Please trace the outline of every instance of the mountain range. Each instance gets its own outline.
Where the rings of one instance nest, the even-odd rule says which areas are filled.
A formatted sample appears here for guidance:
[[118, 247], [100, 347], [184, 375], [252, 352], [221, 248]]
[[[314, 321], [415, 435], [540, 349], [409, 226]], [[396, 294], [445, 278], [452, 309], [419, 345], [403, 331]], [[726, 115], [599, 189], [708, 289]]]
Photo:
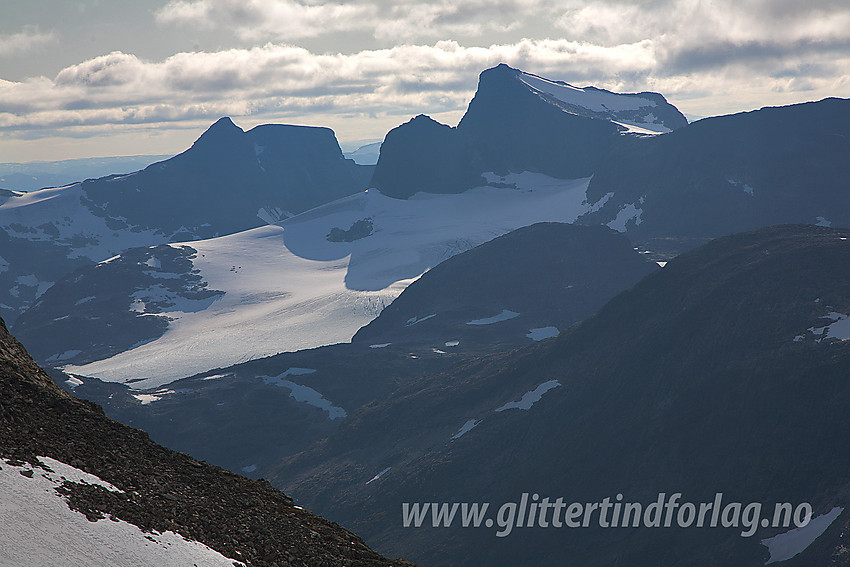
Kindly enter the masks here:
[[[846, 565], [847, 463], [842, 448], [847, 398], [843, 380], [850, 314], [846, 293], [850, 203], [846, 202], [849, 100], [833, 99], [689, 122], [661, 95], [578, 87], [501, 65], [481, 73], [477, 92], [456, 128], [421, 115], [387, 133], [373, 167], [346, 159], [329, 129], [265, 124], [246, 132], [222, 117], [183, 154], [132, 173], [27, 193], [5, 191], [0, 201], [0, 308], [15, 333], [64, 390], [102, 405], [109, 417], [148, 431], [156, 442], [253, 478], [264, 478], [323, 515], [354, 530], [382, 553], [432, 565], [763, 565]], [[664, 493], [700, 503], [724, 494], [727, 502], [761, 502], [766, 515], [778, 502], [811, 507], [811, 526], [754, 524], [751, 534], [730, 528], [534, 529], [498, 521], [497, 528], [404, 527], [402, 504], [491, 503], [490, 521], [501, 504], [543, 500], [653, 502]], [[139, 434], [116, 433], [118, 446], [71, 420], [46, 444], [27, 446], [25, 433], [52, 429], [40, 399], [14, 393], [15, 417], [29, 429], [5, 428], [3, 469], [48, 480], [54, 461], [128, 491], [89, 445], [76, 465], [74, 448], [93, 441], [115, 461]], [[163, 478], [143, 472], [152, 487], [145, 505], [218, 553], [231, 553], [185, 516], [210, 517], [198, 500], [170, 511], [166, 494], [194, 494], [183, 486], [160, 492]], [[148, 472], [153, 459], [188, 459], [142, 445], [128, 467]], [[250, 564], [287, 551], [249, 538]], [[53, 390], [43, 396], [49, 407], [96, 409]], [[258, 487], [269, 500], [288, 501], [265, 484], [225, 475], [236, 487]], [[103, 503], [91, 516], [129, 507], [89, 487]], [[225, 486], [215, 466], [189, 463], [216, 486]], [[360, 558], [383, 562], [353, 540]], [[39, 376], [37, 390], [48, 392], [45, 375], [21, 361]], [[218, 511], [239, 509], [239, 496]], [[355, 157], [366, 164], [375, 147]]]
[[373, 168], [344, 159], [331, 129], [278, 125], [257, 126], [245, 133], [226, 117], [212, 125], [187, 151], [133, 173], [92, 179], [62, 187], [23, 193], [5, 190], [0, 196], [0, 312], [10, 324], [51, 285], [76, 268], [95, 264], [131, 248], [207, 238], [241, 231], [279, 220], [343, 196], [356, 193], [366, 188]]

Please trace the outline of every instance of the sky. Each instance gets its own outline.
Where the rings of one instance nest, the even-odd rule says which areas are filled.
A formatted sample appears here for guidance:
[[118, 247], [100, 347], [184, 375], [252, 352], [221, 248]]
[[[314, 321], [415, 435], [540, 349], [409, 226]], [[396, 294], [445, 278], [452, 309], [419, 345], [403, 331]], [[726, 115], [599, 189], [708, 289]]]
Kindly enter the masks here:
[[535, 74], [581, 86], [592, 85], [621, 92], [658, 91], [689, 117], [710, 116], [838, 96], [850, 98], [850, 1], [837, 0], [359, 0], [339, 3], [313, 0], [0, 0], [0, 162], [21, 162], [102, 156], [177, 153], [187, 148], [216, 119], [227, 114], [243, 129], [268, 122], [332, 127], [345, 148], [381, 138], [390, 129], [421, 113], [455, 126], [474, 93], [479, 72], [502, 62]]

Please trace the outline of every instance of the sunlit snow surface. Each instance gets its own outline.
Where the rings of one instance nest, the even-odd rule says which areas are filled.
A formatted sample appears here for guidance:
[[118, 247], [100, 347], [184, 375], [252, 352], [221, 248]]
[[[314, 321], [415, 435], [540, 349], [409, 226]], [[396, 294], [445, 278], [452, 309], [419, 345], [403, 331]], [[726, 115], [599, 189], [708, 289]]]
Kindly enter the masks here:
[[[80, 183], [63, 187], [44, 189], [23, 194], [8, 199], [0, 205], [0, 225], [10, 236], [35, 241], [52, 241], [68, 246], [69, 257], [85, 257], [98, 261], [131, 247], [165, 243], [170, 236], [153, 230], [115, 230], [109, 227], [107, 219], [93, 214], [83, 203], [86, 196]], [[124, 219], [113, 219], [120, 223]]]
[[[458, 194], [417, 194], [407, 200], [392, 199], [373, 189], [329, 203], [281, 222], [228, 236], [189, 243], [198, 252], [193, 262], [210, 289], [226, 292], [203, 310], [165, 313], [173, 319], [163, 337], [101, 361], [65, 368], [71, 373], [119, 382], [141, 378], [134, 388], [153, 388], [186, 376], [264, 356], [347, 341], [424, 272], [448, 258], [518, 228], [545, 221], [570, 222], [602, 205], [585, 202], [588, 180], [562, 180], [527, 172], [498, 178], [518, 188], [481, 187]], [[329, 242], [327, 237], [333, 227], [345, 230], [366, 217], [372, 221], [373, 233], [352, 242]]]
[[[13, 466], [4, 460], [0, 460], [0, 559], [0, 565], [52, 567], [84, 566], [99, 567], [148, 567], [152, 565], [167, 567], [181, 567], [189, 565], [233, 567], [234, 561], [199, 543], [187, 540], [174, 532], [156, 533], [143, 533], [140, 528], [126, 522], [107, 519], [90, 522], [83, 514], [71, 510], [61, 495], [54, 490], [63, 483], [63, 478], [71, 482], [99, 485], [108, 490], [118, 489], [94, 476], [54, 460], [42, 457], [40, 461], [52, 469], [53, 473], [27, 465]], [[32, 470], [32, 478], [20, 474]]]
[[797, 555], [803, 551], [821, 535], [844, 510], [839, 507], [834, 507], [829, 513], [813, 518], [806, 525], [761, 541], [763, 545], [767, 546], [770, 553], [770, 558], [765, 564], [784, 561]]

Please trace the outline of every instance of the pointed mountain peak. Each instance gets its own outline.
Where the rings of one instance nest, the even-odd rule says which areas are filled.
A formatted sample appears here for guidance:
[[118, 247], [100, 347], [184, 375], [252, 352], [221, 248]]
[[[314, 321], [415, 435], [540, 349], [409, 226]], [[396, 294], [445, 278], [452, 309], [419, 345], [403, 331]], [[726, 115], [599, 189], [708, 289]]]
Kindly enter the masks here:
[[234, 134], [238, 132], [241, 134], [245, 132], [240, 127], [233, 123], [229, 116], [223, 116], [215, 121], [213, 125], [209, 127], [202, 137], [207, 134], [214, 134], [218, 135], [227, 133], [228, 134]]
[[244, 131], [233, 123], [229, 117], [222, 117], [209, 127], [193, 144], [193, 148], [203, 147], [213, 145], [217, 146], [223, 144], [228, 144], [240, 138], [244, 135]]
[[235, 125], [230, 117], [224, 116], [216, 121], [207, 131], [215, 131], [229, 129], [243, 131], [239, 127]]

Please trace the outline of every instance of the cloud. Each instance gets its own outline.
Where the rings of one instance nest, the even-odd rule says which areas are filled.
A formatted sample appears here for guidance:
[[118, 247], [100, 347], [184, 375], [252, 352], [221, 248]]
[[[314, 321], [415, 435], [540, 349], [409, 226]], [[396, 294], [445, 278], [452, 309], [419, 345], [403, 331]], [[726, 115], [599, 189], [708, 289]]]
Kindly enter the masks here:
[[463, 2], [452, 0], [439, 0], [428, 2], [417, 0], [358, 0], [341, 3], [316, 2], [292, 0], [172, 0], [155, 14], [160, 24], [194, 25], [202, 28], [231, 30], [239, 37], [245, 40], [289, 41], [344, 32], [364, 32], [384, 41], [412, 41], [424, 38], [441, 38], [461, 36], [479, 36], [488, 31], [513, 29], [529, 13], [551, 8], [552, 0], [470, 0]]
[[286, 43], [271, 42], [261, 46], [206, 52], [185, 52], [154, 62], [120, 50], [64, 68], [52, 79], [39, 76], [16, 82], [0, 80], [0, 131], [5, 136], [73, 135], [98, 129], [159, 125], [182, 128], [188, 121], [210, 121], [224, 115], [304, 122], [308, 116], [365, 116], [398, 117], [397, 123], [414, 114], [458, 113], [472, 97], [479, 72], [501, 62], [552, 78], [619, 91], [658, 90], [689, 113], [706, 115], [833, 96], [850, 96], [850, 10], [845, 1], [813, 0], [804, 5], [794, 0], [642, 0], [638, 2], [572, 0], [556, 3], [549, 0], [470, 0], [462, 5], [445, 0], [428, 5], [412, 0], [372, 0], [345, 4], [299, 3], [292, 0], [175, 0], [156, 14], [162, 23], [189, 22], [213, 28], [230, 24], [236, 33], [248, 37], [326, 34], [336, 30], [358, 30], [389, 38], [464, 29], [469, 35], [511, 25], [529, 11], [552, 15], [551, 21], [567, 39], [521, 39], [479, 46], [480, 41], [439, 41], [428, 44], [410, 42], [382, 49], [364, 49], [350, 53], [320, 53]]
[[684, 0], [642, 0], [638, 2], [571, 0], [555, 22], [562, 32], [572, 39], [603, 45], [613, 45], [652, 39], [656, 45], [660, 61], [670, 66], [674, 73], [755, 61], [771, 61], [808, 52], [824, 54], [846, 50], [850, 40], [850, 3], [836, 0]]
[[291, 40], [362, 28], [366, 22], [374, 20], [378, 15], [375, 5], [354, 3], [340, 4], [303, 4], [293, 0], [173, 0], [155, 13], [159, 23], [189, 24], [207, 28], [217, 28], [232, 29], [238, 37], [248, 40]]
[[0, 35], [0, 57], [20, 55], [30, 50], [57, 40], [54, 32], [45, 33], [40, 31], [38, 27], [34, 26], [26, 26], [19, 32], [12, 34], [4, 35]]
[[354, 54], [317, 54], [296, 46], [270, 44], [250, 49], [234, 49], [217, 52], [180, 53], [158, 62], [144, 61], [134, 55], [115, 52], [61, 70], [54, 79], [35, 78], [20, 82], [0, 81], [0, 130], [39, 129], [102, 124], [132, 124], [147, 121], [178, 121], [197, 117], [215, 118], [223, 114], [241, 116], [273, 112], [288, 115], [330, 111], [344, 113], [394, 113], [402, 116], [422, 112], [435, 113], [463, 108], [474, 90], [479, 71], [502, 62], [560, 76], [583, 77], [589, 68], [602, 69], [610, 76], [622, 71], [646, 72], [654, 65], [649, 43], [604, 48], [560, 40], [525, 41], [487, 47], [465, 47], [449, 40], [430, 46], [403, 45], [387, 49], [362, 51]]

